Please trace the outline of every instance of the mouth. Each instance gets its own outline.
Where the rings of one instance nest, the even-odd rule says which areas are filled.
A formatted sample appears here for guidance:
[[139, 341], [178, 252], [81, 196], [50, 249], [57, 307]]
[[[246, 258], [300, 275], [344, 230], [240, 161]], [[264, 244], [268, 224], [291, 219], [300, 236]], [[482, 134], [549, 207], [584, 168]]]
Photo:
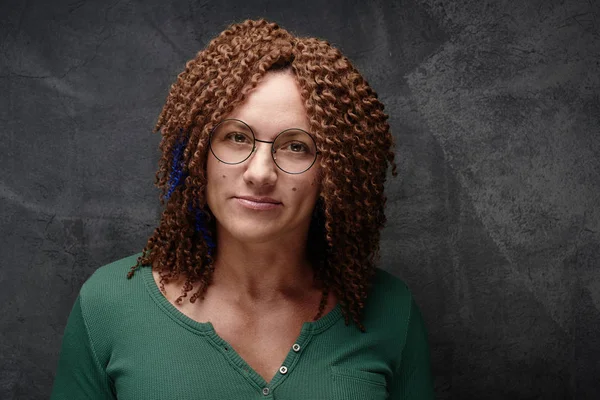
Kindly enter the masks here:
[[258, 210], [270, 210], [275, 209], [281, 207], [282, 204], [278, 202], [256, 201], [245, 198], [235, 197], [236, 202], [242, 206], [249, 209]]
[[247, 200], [256, 203], [266, 203], [277, 204], [281, 204], [281, 202], [272, 198], [264, 196], [260, 197], [254, 196], [235, 196], [235, 198]]

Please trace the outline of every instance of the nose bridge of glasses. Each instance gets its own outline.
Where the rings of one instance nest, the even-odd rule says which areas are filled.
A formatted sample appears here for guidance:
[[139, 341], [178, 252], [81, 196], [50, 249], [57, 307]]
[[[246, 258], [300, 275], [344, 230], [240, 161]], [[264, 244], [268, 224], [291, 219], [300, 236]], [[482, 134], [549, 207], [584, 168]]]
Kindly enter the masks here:
[[265, 143], [263, 144], [268, 147], [266, 148], [272, 150], [268, 153], [274, 153], [274, 140], [272, 141], [267, 141], [254, 138], [254, 144], [253, 153], [254, 153], [258, 152], [258, 148], [260, 143]]

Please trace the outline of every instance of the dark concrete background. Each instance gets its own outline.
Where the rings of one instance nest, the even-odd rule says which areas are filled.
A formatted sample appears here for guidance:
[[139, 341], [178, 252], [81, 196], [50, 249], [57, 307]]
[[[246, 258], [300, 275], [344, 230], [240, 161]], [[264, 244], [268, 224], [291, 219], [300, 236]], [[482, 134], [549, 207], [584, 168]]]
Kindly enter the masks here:
[[396, 140], [400, 177], [388, 181], [388, 224], [382, 236], [382, 267], [404, 279], [414, 292], [428, 325], [438, 399], [593, 399], [600, 394], [600, 4], [596, 1], [498, 1], [452, 0], [268, 2], [264, 1], [185, 2], [181, 1], [0, 1], [0, 188], [2, 232], [0, 278], [0, 399], [43, 399], [50, 393], [64, 326], [81, 284], [99, 266], [140, 251], [159, 219], [158, 191], [153, 185], [160, 136], [151, 132], [172, 83], [187, 62], [229, 23], [263, 16], [298, 34], [322, 37], [341, 49], [358, 67], [386, 105]]

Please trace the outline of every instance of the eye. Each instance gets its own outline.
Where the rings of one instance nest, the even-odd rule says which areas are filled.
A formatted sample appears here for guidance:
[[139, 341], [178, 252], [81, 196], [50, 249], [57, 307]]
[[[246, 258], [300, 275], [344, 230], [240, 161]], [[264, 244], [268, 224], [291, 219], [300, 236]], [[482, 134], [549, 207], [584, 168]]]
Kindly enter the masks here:
[[291, 148], [293, 152], [304, 152], [308, 151], [308, 149], [306, 145], [302, 143], [298, 142], [292, 142], [294, 143], [290, 143], [290, 148]]
[[229, 132], [225, 137], [226, 140], [230, 140], [235, 142], [238, 143], [245, 143], [245, 141], [250, 142], [251, 142], [247, 135], [243, 133], [239, 132]]
[[293, 153], [305, 153], [310, 151], [309, 147], [305, 144], [301, 142], [293, 141], [291, 141], [286, 143], [279, 146], [277, 150], [289, 151]]

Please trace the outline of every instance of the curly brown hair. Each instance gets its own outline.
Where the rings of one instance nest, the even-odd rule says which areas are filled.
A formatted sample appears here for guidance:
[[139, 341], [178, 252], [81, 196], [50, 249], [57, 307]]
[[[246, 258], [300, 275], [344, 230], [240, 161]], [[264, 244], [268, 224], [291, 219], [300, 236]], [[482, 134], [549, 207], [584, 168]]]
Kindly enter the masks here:
[[179, 304], [198, 281], [201, 286], [189, 299], [192, 303], [199, 297], [203, 299], [214, 272], [213, 260], [206, 238], [194, 228], [194, 216], [189, 207], [204, 211], [208, 221], [208, 231], [211, 238], [216, 238], [214, 217], [205, 202], [206, 164], [210, 133], [213, 127], [243, 101], [266, 73], [275, 69], [290, 69], [295, 75], [318, 148], [322, 155], [319, 159], [322, 173], [322, 192], [313, 214], [307, 245], [307, 256], [312, 261], [316, 278], [322, 283], [323, 295], [315, 321], [322, 316], [330, 289], [337, 297], [347, 326], [350, 315], [361, 332], [367, 332], [360, 319], [379, 257], [380, 231], [386, 223], [384, 185], [389, 162], [393, 176], [397, 176], [393, 147], [394, 142], [383, 106], [375, 92], [345, 56], [328, 42], [317, 38], [296, 37], [275, 23], [260, 19], [230, 25], [191, 60], [172, 86], [153, 132], [162, 131], [161, 156], [155, 182], [161, 191], [161, 206], [169, 187], [169, 175], [174, 159], [174, 149], [185, 139], [185, 147], [179, 158], [186, 173], [184, 182], [172, 191], [158, 226], [127, 276], [131, 278], [139, 267], [153, 265], [160, 276], [160, 288], [164, 292], [164, 284], [183, 276], [185, 280], [181, 296], [175, 301]]

